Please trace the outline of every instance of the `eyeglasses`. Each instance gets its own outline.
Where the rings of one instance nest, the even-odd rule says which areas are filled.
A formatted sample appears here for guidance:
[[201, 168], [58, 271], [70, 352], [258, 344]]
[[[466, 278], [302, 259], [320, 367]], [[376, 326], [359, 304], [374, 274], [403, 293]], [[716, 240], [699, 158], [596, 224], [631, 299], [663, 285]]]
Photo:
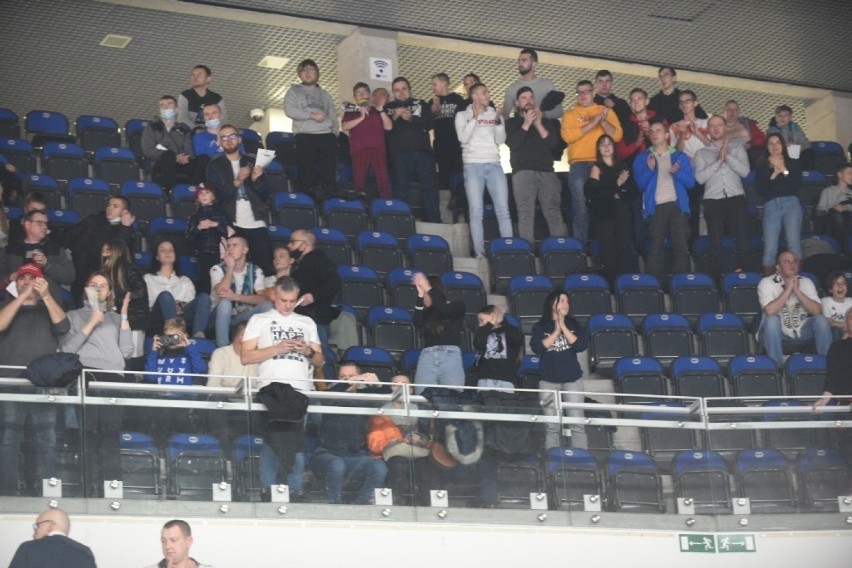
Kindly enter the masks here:
[[235, 140], [239, 138], [239, 134], [233, 133], [234, 134], [224, 135], [220, 135], [220, 140], [224, 141]]
[[37, 531], [40, 524], [47, 523], [54, 523], [54, 521], [52, 520], [41, 520], [43, 521], [38, 521], [34, 523], [33, 523], [32, 527], [34, 531]]
[[577, 96], [581, 96], [590, 95], [593, 93], [593, 90], [589, 89], [587, 90], [579, 90], [576, 92]]
[[49, 221], [45, 220], [30, 220], [26, 222], [29, 222], [35, 224], [39, 226], [47, 226]]

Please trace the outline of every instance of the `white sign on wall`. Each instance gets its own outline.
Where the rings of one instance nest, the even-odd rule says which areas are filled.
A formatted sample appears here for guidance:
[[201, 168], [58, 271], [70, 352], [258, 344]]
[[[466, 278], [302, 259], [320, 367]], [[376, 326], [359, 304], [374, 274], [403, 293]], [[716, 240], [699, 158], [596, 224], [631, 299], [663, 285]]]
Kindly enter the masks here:
[[370, 57], [370, 69], [369, 71], [371, 79], [389, 82], [393, 79], [392, 60], [383, 58]]

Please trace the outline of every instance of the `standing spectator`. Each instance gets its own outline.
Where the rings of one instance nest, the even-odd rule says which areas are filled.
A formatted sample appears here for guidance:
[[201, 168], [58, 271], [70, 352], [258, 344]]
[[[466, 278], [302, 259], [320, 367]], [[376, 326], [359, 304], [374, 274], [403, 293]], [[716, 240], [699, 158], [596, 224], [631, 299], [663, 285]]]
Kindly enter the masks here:
[[[679, 105], [680, 90], [676, 87], [677, 79], [677, 72], [672, 66], [661, 66], [658, 70], [658, 77], [661, 89], [658, 93], [651, 97], [649, 104], [650, 108], [656, 112], [659, 117], [665, 119], [668, 125], [678, 122], [684, 117]], [[696, 109], [697, 118], [707, 118], [706, 112], [700, 107]]]
[[840, 163], [837, 169], [837, 183], [833, 186], [825, 188], [821, 193], [819, 202], [817, 206], [817, 214], [822, 217], [827, 233], [834, 237], [848, 253], [852, 253], [850, 249], [849, 237], [852, 233], [852, 163]]
[[[69, 320], [57, 301], [49, 292], [49, 286], [38, 265], [27, 263], [18, 268], [13, 279], [18, 295], [8, 293], [0, 311], [0, 359], [4, 365], [25, 366], [38, 357], [56, 352], [60, 337], [70, 330]], [[17, 402], [1, 402], [0, 410], [0, 495], [15, 495], [18, 488], [19, 456], [21, 443], [24, 439], [25, 427], [29, 417], [33, 440], [28, 440], [27, 446], [33, 446], [36, 460], [35, 477], [40, 480], [57, 475], [57, 409], [48, 404], [24, 404]]]
[[498, 222], [501, 237], [512, 237], [512, 227], [508, 201], [508, 183], [500, 161], [499, 147], [506, 139], [505, 125], [499, 113], [489, 105], [489, 91], [485, 85], [479, 84], [471, 87], [472, 105], [455, 115], [455, 129], [463, 150], [465, 190], [469, 207], [469, 222], [474, 251], [477, 257], [485, 257], [483, 225], [484, 191], [486, 187], [490, 195]]
[[766, 152], [756, 170], [756, 185], [758, 193], [764, 199], [763, 220], [763, 233], [764, 249], [762, 265], [765, 277], [774, 273], [773, 262], [777, 255], [780, 234], [783, 227], [787, 247], [798, 257], [802, 256], [801, 235], [803, 211], [798, 195], [802, 174], [799, 160], [790, 159], [783, 137], [776, 133], [767, 136]]
[[[670, 126], [670, 142], [676, 149], [685, 153], [694, 164], [694, 157], [698, 150], [707, 146], [710, 142], [707, 119], [698, 117], [695, 112], [700, 108], [696, 94], [690, 90], [682, 90], [679, 99], [680, 109], [684, 115], [682, 120]], [[696, 184], [688, 193], [690, 205], [690, 231], [692, 239], [696, 239], [699, 234], [701, 214], [701, 202], [703, 198], [704, 190], [702, 184]]]
[[192, 70], [190, 78], [191, 88], [182, 92], [178, 99], [178, 121], [192, 128], [204, 124], [203, 110], [208, 106], [215, 104], [221, 109], [221, 120], [226, 120], [227, 115], [223, 97], [208, 88], [212, 78], [212, 71], [205, 65], [196, 65]]
[[309, 230], [294, 231], [288, 244], [290, 255], [296, 262], [292, 271], [301, 293], [299, 307], [296, 309], [297, 313], [311, 318], [315, 322], [323, 348], [328, 347], [331, 323], [341, 311], [332, 305], [341, 287], [341, 282], [338, 276], [336, 266], [323, 250], [316, 247], [316, 236]]
[[630, 117], [632, 113], [628, 102], [612, 93], [613, 79], [612, 73], [608, 70], [602, 69], [595, 74], [595, 90], [594, 103], [611, 109], [616, 113], [623, 130], [624, 138], [630, 140], [634, 138], [633, 126], [630, 121]]
[[561, 143], [558, 120], [545, 118], [536, 104], [535, 96], [531, 87], [521, 87], [517, 93], [515, 115], [506, 121], [506, 143], [510, 150], [510, 161], [512, 169], [513, 194], [518, 212], [518, 235], [530, 242], [534, 242], [534, 228], [535, 204], [538, 199], [550, 236], [563, 236], [568, 233], [561, 212], [561, 185], [553, 169], [554, 155]]
[[831, 296], [821, 298], [822, 313], [828, 320], [831, 326], [833, 339], [835, 341], [846, 338], [847, 329], [846, 320], [846, 316], [852, 309], [852, 298], [847, 297], [848, 287], [848, 283], [845, 274], [836, 272], [830, 274], [827, 279], [827, 288]]
[[[467, 108], [472, 102], [470, 94], [470, 89], [473, 85], [481, 83], [481, 81], [479, 77], [476, 73], [470, 72], [463, 77], [463, 87], [466, 95], [464, 100], [462, 104], [459, 108], [459, 110], [463, 110]], [[494, 106], [492, 102], [492, 106]]]
[[725, 120], [716, 114], [708, 119], [709, 135], [712, 143], [696, 153], [694, 161], [695, 180], [704, 186], [703, 206], [709, 242], [710, 275], [715, 278], [720, 278], [723, 268], [720, 263], [723, 235], [734, 237], [736, 242], [736, 256], [734, 266], [734, 271], [744, 271], [747, 267], [748, 255], [748, 209], [742, 179], [749, 174], [748, 160], [744, 145], [739, 141], [730, 141], [725, 135]]
[[[331, 504], [343, 504], [342, 488], [357, 482], [357, 491], [354, 503], [363, 505], [373, 503], [375, 489], [383, 486], [388, 467], [383, 460], [372, 457], [367, 451], [368, 416], [361, 414], [323, 414], [317, 437], [317, 447], [312, 457], [311, 468], [324, 482]], [[343, 362], [340, 366], [337, 379], [341, 381], [330, 386], [329, 391], [344, 393], [361, 392], [381, 393], [387, 388], [380, 384], [377, 376], [372, 373], [362, 373], [355, 363]], [[331, 406], [362, 407], [369, 403], [337, 399], [328, 401]]]
[[135, 218], [130, 211], [130, 202], [126, 197], [114, 196], [109, 199], [104, 212], [89, 215], [63, 233], [64, 246], [71, 251], [75, 272], [75, 278], [70, 289], [75, 302], [81, 302], [84, 285], [91, 273], [100, 268], [103, 245], [111, 240], [120, 239], [132, 250], [136, 235], [133, 226]]
[[628, 119], [631, 126], [632, 137], [624, 136], [617, 144], [618, 159], [630, 162], [641, 152], [645, 151], [650, 145], [650, 123], [657, 117], [657, 113], [648, 107], [649, 99], [646, 91], [640, 88], [633, 88], [629, 94], [629, 105], [631, 112]]
[[[574, 318], [570, 316], [570, 297], [565, 291], [557, 290], [548, 295], [543, 305], [543, 312], [539, 321], [534, 325], [530, 342], [531, 349], [540, 357], [540, 401], [545, 413], [549, 415], [557, 415], [557, 408], [561, 408], [552, 391], [558, 392], [569, 403], [583, 403], [583, 372], [578, 360], [577, 354], [585, 351], [588, 346], [588, 335]], [[588, 444], [583, 424], [572, 424], [567, 432], [571, 437], [571, 447], [585, 448]], [[561, 424], [548, 424], [546, 435], [546, 448], [562, 447], [560, 432]], [[583, 417], [583, 410], [569, 410], [567, 414], [572, 417]]]
[[189, 278], [180, 274], [174, 243], [168, 239], [163, 239], [157, 244], [150, 273], [144, 275], [151, 316], [151, 328], [159, 328], [166, 320], [181, 316], [192, 326], [194, 337], [203, 337], [209, 320], [210, 311], [209, 294], [197, 298], [194, 284]]
[[192, 137], [190, 127], [176, 119], [177, 100], [171, 95], [163, 95], [159, 101], [159, 113], [156, 119], [149, 122], [143, 130], [141, 144], [144, 157], [152, 164], [151, 179], [169, 191], [175, 186], [179, 178], [185, 181], [199, 181], [193, 174], [193, 156]]
[[780, 369], [784, 367], [783, 344], [791, 340], [814, 339], [817, 352], [822, 355], [826, 354], [832, 342], [831, 326], [823, 314], [820, 299], [813, 283], [810, 279], [799, 275], [799, 258], [791, 251], [782, 251], [777, 258], [776, 271], [774, 275], [763, 277], [758, 286], [758, 297], [762, 310], [762, 318], [758, 332], [758, 340], [768, 356], [774, 360]]
[[390, 147], [391, 164], [394, 178], [394, 197], [409, 202], [410, 198], [410, 179], [413, 173], [421, 185], [423, 205], [425, 209], [424, 221], [437, 223], [441, 222], [435, 162], [429, 138], [429, 132], [433, 127], [433, 117], [430, 104], [424, 100], [412, 98], [410, 83], [405, 77], [396, 77], [392, 84], [394, 99], [384, 107], [391, 119], [391, 124], [385, 123], [385, 130], [389, 132], [387, 140]]
[[213, 312], [217, 346], [222, 347], [228, 344], [230, 337], [230, 327], [241, 321], [240, 315], [263, 301], [263, 290], [265, 290], [264, 270], [248, 260], [249, 246], [245, 238], [235, 234], [227, 240], [225, 255], [222, 262], [210, 269], [211, 291], [211, 304]]
[[366, 83], [360, 82], [353, 87], [354, 105], [347, 107], [342, 119], [341, 130], [349, 132], [353, 174], [353, 189], [364, 194], [368, 170], [372, 170], [379, 196], [388, 200], [391, 196], [391, 188], [387, 160], [387, 153], [385, 141], [385, 125], [390, 123], [390, 118], [383, 110], [389, 99], [388, 91], [383, 88], [376, 89], [371, 95], [369, 87]]
[[636, 209], [641, 208], [641, 202], [638, 198], [638, 193], [630, 175], [629, 165], [617, 162], [615, 154], [615, 144], [611, 136], [604, 134], [597, 141], [597, 159], [586, 182], [584, 190], [590, 213], [592, 225], [600, 243], [600, 255], [604, 270], [609, 281], [613, 283], [617, 274], [638, 272], [638, 262], [633, 245], [632, 214], [631, 209], [634, 202], [640, 203]]
[[321, 87], [318, 82], [320, 74], [317, 63], [311, 59], [305, 59], [299, 63], [297, 70], [300, 82], [291, 85], [284, 98], [284, 110], [286, 115], [292, 119], [295, 138], [296, 165], [299, 171], [296, 181], [296, 191], [312, 194], [318, 202], [336, 190], [336, 172], [337, 138], [339, 131], [336, 109], [330, 94]]
[[486, 305], [477, 314], [478, 327], [474, 332], [473, 344], [478, 360], [478, 378], [476, 386], [480, 388], [501, 389], [513, 390], [517, 383], [517, 372], [524, 354], [525, 340], [522, 331], [505, 320], [503, 312], [500, 308], [493, 305]]
[[61, 509], [53, 508], [40, 514], [33, 525], [34, 532], [33, 540], [20, 544], [8, 568], [97, 568], [93, 553], [89, 547], [69, 538], [70, 530], [70, 520], [66, 512]]
[[786, 105], [781, 105], [776, 108], [774, 117], [770, 121], [766, 134], [768, 143], [768, 135], [775, 133], [780, 134], [789, 149], [792, 145], [796, 147], [796, 151], [800, 155], [792, 154], [802, 161], [802, 169], [811, 170], [815, 168], [813, 151], [809, 140], [800, 125], [792, 120], [792, 109]]
[[130, 294], [130, 300], [128, 314], [131, 329], [145, 331], [150, 327], [150, 316], [147, 289], [142, 269], [132, 264], [128, 247], [123, 241], [116, 239], [104, 244], [101, 252], [102, 257], [101, 270], [108, 275], [115, 297], [123, 298], [125, 294]]
[[266, 220], [268, 213], [269, 186], [262, 167], [252, 165], [252, 159], [240, 151], [241, 138], [236, 127], [229, 124], [220, 128], [219, 137], [224, 153], [211, 161], [207, 169], [207, 182], [214, 188], [218, 205], [231, 219], [236, 233], [246, 239], [252, 254], [252, 261], [259, 266], [267, 273], [273, 273], [271, 261], [272, 251]]
[[194, 542], [190, 525], [182, 520], [175, 519], [165, 523], [161, 531], [160, 542], [164, 559], [149, 568], [213, 568], [209, 565], [200, 563], [196, 560], [190, 557], [190, 549]]
[[649, 222], [648, 230], [650, 241], [648, 250], [646, 271], [659, 278], [663, 275], [665, 237], [670, 235], [674, 254], [674, 273], [689, 273], [690, 265], [688, 244], [689, 234], [688, 216], [689, 212], [688, 189], [694, 186], [695, 179], [689, 158], [684, 154], [670, 147], [667, 142], [668, 130], [662, 120], [650, 124], [651, 147], [638, 155], [633, 162], [633, 170], [637, 185], [642, 193], [644, 218]]
[[757, 164], [757, 159], [762, 153], [765, 148], [766, 142], [766, 135], [755, 120], [740, 115], [740, 110], [738, 102], [732, 99], [725, 103], [724, 110], [724, 115], [726, 123], [726, 134], [730, 139], [737, 138], [742, 139], [746, 146], [749, 157], [750, 164], [753, 168]]
[[[292, 277], [284, 277], [277, 281], [274, 287], [274, 310], [253, 316], [250, 320], [243, 335], [241, 360], [244, 365], [258, 364], [258, 388], [274, 383], [287, 383], [297, 390], [304, 391], [314, 390], [313, 375], [314, 368], [322, 368], [324, 359], [315, 323], [309, 318], [294, 312], [300, 293], [298, 284]], [[304, 461], [304, 446], [303, 427], [301, 423], [293, 424], [278, 422], [270, 422], [264, 435], [273, 452], [261, 454], [260, 474], [262, 487], [276, 484], [279, 465], [287, 472], [291, 495], [300, 495], [303, 487]]]
[[198, 281], [198, 293], [210, 294], [210, 269], [222, 260], [222, 245], [225, 240], [234, 233], [229, 216], [217, 205], [215, 193], [212, 187], [204, 183], [199, 183], [196, 187], [197, 210], [187, 220], [187, 229], [186, 244], [198, 263], [200, 275]]
[[452, 178], [462, 173], [463, 169], [461, 142], [457, 136], [455, 125], [456, 114], [462, 110], [464, 100], [460, 94], [450, 90], [450, 77], [445, 73], [439, 73], [432, 76], [431, 82], [433, 93], [431, 101], [431, 109], [434, 119], [434, 150], [440, 187], [445, 189], [456, 190], [452, 197], [459, 198], [457, 187], [451, 183]]
[[462, 302], [452, 302], [447, 299], [440, 278], [434, 275], [427, 276], [417, 271], [411, 279], [417, 290], [417, 298], [414, 308], [414, 323], [423, 330], [424, 346], [419, 356], [415, 379], [418, 394], [422, 393], [426, 385], [439, 385], [445, 387], [460, 387], [464, 385], [465, 375], [462, 360], [461, 341], [464, 323], [465, 307]]
[[[538, 54], [535, 49], [525, 48], [520, 51], [517, 61], [517, 69], [521, 77], [508, 86], [504, 94], [502, 114], [504, 119], [508, 119], [515, 108], [515, 103], [523, 87], [531, 89], [536, 101], [543, 101], [545, 96], [552, 91], [556, 90], [554, 83], [547, 79], [536, 76], [536, 69], [538, 65]], [[544, 117], [557, 120], [563, 116], [562, 104], [558, 104], [544, 113]]]
[[568, 180], [572, 204], [573, 217], [572, 228], [573, 236], [585, 244], [588, 238], [588, 226], [589, 222], [584, 193], [584, 187], [595, 161], [596, 153], [596, 142], [601, 135], [608, 134], [618, 143], [622, 138], [623, 134], [617, 115], [606, 106], [594, 104], [594, 88], [589, 80], [581, 80], [576, 85], [577, 104], [565, 113], [562, 120], [561, 133], [563, 139], [568, 145], [568, 161], [570, 165]]
[[49, 236], [48, 217], [44, 211], [35, 209], [28, 212], [23, 219], [23, 234], [18, 238], [11, 239], [0, 256], [0, 279], [13, 275], [18, 268], [27, 263], [33, 263], [40, 268], [49, 285], [51, 294], [56, 300], [61, 302], [61, 286], [72, 284], [75, 278], [74, 266], [69, 251]]

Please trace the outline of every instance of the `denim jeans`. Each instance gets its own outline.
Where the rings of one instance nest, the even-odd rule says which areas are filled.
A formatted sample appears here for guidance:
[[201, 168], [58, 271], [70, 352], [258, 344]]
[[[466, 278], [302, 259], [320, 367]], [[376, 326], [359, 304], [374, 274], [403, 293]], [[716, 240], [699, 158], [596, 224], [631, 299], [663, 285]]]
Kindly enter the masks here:
[[572, 226], [572, 230], [573, 236], [585, 245], [588, 239], [589, 221], [589, 216], [586, 204], [584, 186], [590, 175], [594, 162], [576, 162], [571, 164], [568, 174], [568, 182], [571, 198], [571, 203], [573, 215]]
[[763, 266], [775, 266], [780, 234], [783, 228], [788, 249], [795, 254], [797, 258], [803, 258], [801, 243], [801, 231], [803, 216], [803, 209], [797, 196], [777, 197], [766, 202], [764, 206], [763, 223], [764, 252], [762, 262]]
[[342, 504], [342, 488], [351, 483], [359, 483], [355, 504], [370, 504], [374, 498], [374, 489], [382, 487], [387, 473], [387, 466], [383, 460], [370, 457], [364, 451], [353, 454], [338, 455], [319, 447], [312, 459], [311, 469], [319, 476], [324, 479], [330, 502], [334, 504]]
[[[582, 378], [572, 382], [558, 383], [540, 380], [538, 388], [542, 391], [539, 395], [540, 401], [544, 414], [553, 416], [557, 415], [557, 403], [554, 391], [558, 391], [564, 401], [572, 403], [582, 403], [585, 397], [583, 393], [584, 387], [584, 382]], [[545, 443], [546, 449], [563, 446], [561, 434], [562, 424], [547, 424]], [[571, 447], [580, 448], [586, 448], [588, 444], [584, 426], [580, 424], [570, 424]], [[567, 416], [583, 418], [583, 413], [582, 409], [565, 411]]]
[[221, 298], [214, 311], [214, 321], [217, 347], [222, 347], [227, 346], [230, 342], [230, 328], [238, 323], [247, 319], [251, 316], [244, 315], [250, 310], [246, 310], [235, 315], [232, 315], [232, 311], [233, 303], [229, 300], [222, 300]]
[[[261, 487], [268, 487], [279, 483], [278, 473], [280, 468], [280, 462], [272, 449], [268, 445], [264, 444], [260, 452], [259, 474]], [[298, 452], [294, 454], [294, 463], [293, 470], [287, 474], [286, 479], [289, 490], [291, 496], [299, 494], [303, 491], [305, 462], [303, 452]]]
[[432, 152], [427, 150], [419, 150], [408, 152], [396, 152], [391, 154], [391, 163], [394, 175], [394, 184], [393, 193], [394, 197], [410, 204], [410, 180], [413, 172], [418, 180], [421, 184], [422, 200], [426, 213], [423, 220], [427, 222], [440, 223], [441, 221], [435, 162]]
[[[192, 334], [205, 331], [209, 322], [210, 312], [210, 297], [206, 294], [200, 294], [194, 299], [184, 305], [183, 316]], [[165, 321], [177, 316], [177, 304], [172, 294], [166, 291], [159, 294], [155, 301], [151, 311], [157, 321]]]
[[492, 199], [501, 237], [513, 237], [511, 218], [508, 205], [508, 182], [499, 162], [493, 163], [476, 163], [464, 165], [464, 173], [465, 189], [468, 201], [470, 229], [474, 250], [477, 255], [485, 254], [484, 245], [483, 216], [483, 192], [486, 187]]
[[426, 348], [422, 350], [418, 361], [415, 378], [416, 393], [421, 395], [426, 385], [436, 385], [460, 387], [465, 384], [465, 375], [460, 348], [456, 346], [441, 345]]
[[[780, 315], [776, 314], [772, 316], [763, 316], [759, 332], [759, 340], [767, 355], [774, 360], [780, 369], [784, 369], [783, 344], [792, 340], [783, 334], [781, 325]], [[808, 318], [801, 330], [800, 338], [806, 340], [814, 339], [817, 352], [822, 355], [826, 355], [833, 339], [831, 326], [827, 318], [820, 314]]]
[[[21, 442], [25, 442], [30, 454], [36, 458], [36, 480], [57, 476], [57, 429], [58, 407], [50, 404], [29, 404], [21, 402], [0, 402], [0, 417], [2, 417], [2, 432], [0, 432], [0, 495], [14, 495], [17, 489], [19, 465], [19, 458], [21, 454]], [[34, 439], [24, 439], [25, 425], [29, 416]], [[42, 393], [46, 389], [37, 389]]]

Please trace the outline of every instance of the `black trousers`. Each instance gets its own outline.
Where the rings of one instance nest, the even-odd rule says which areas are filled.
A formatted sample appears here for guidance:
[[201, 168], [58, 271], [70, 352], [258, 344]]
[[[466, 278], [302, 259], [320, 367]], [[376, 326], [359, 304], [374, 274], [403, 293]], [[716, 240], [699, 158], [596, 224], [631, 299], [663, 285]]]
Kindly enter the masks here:
[[709, 269], [712, 277], [717, 278], [721, 275], [723, 268], [720, 263], [723, 237], [728, 236], [734, 238], [736, 243], [735, 268], [746, 269], [748, 257], [748, 217], [747, 202], [744, 194], [720, 199], [703, 199], [704, 215], [707, 226], [709, 245]]
[[314, 194], [318, 191], [321, 195], [333, 192], [336, 188], [336, 158], [338, 149], [336, 137], [331, 133], [325, 134], [296, 134], [294, 138], [295, 142], [295, 155], [298, 174], [295, 184], [298, 192]]

